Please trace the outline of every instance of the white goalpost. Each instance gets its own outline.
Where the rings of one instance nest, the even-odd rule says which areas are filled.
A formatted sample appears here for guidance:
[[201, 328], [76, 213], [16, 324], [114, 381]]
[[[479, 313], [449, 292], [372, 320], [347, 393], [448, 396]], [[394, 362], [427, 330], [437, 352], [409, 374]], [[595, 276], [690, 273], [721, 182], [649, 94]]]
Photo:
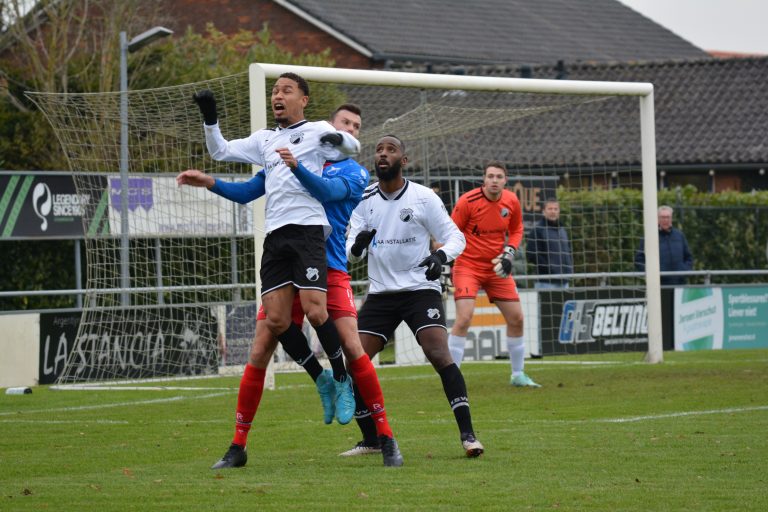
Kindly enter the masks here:
[[[294, 72], [311, 82], [311, 98], [306, 118], [324, 119], [341, 102], [357, 103], [363, 109], [360, 162], [372, 169], [373, 146], [379, 137], [390, 132], [401, 137], [409, 148], [408, 178], [436, 187], [450, 212], [459, 195], [479, 185], [483, 160], [501, 160], [507, 163], [510, 189], [519, 194], [526, 218], [526, 231], [541, 218], [541, 202], [548, 197], [559, 199], [573, 245], [574, 274], [569, 276], [571, 288], [542, 293], [531, 286], [540, 278], [523, 257], [515, 272], [525, 309], [529, 354], [545, 347], [549, 353], [580, 353], [622, 349], [637, 350], [637, 342], [647, 340], [647, 362], [662, 362], [661, 315], [658, 247], [653, 91], [652, 84], [506, 78], [311, 67], [252, 63], [247, 73], [179, 86], [128, 92], [128, 142], [121, 142], [121, 93], [77, 94], [28, 93], [53, 126], [76, 178], [77, 192], [93, 198], [84, 215], [88, 269], [85, 306], [78, 333], [59, 383], [216, 375], [225, 370], [235, 374], [246, 361], [255, 325], [264, 219], [263, 199], [248, 205], [236, 205], [199, 189], [174, 187], [173, 179], [182, 169], [198, 168], [227, 180], [246, 181], [257, 169], [244, 165], [213, 162], [206, 153], [200, 113], [190, 99], [193, 93], [207, 87], [216, 95], [223, 135], [231, 140], [268, 126], [270, 86], [281, 73]], [[483, 360], [498, 356], [499, 319], [492, 305], [479, 300], [468, 359]], [[395, 341], [396, 362], [423, 362], [418, 346], [402, 332]], [[646, 263], [644, 280], [632, 270], [632, 254], [642, 237], [645, 241]], [[366, 271], [364, 262], [350, 269], [358, 301], [365, 299]], [[600, 338], [593, 312], [607, 307], [600, 328], [620, 335]], [[609, 189], [643, 191], [619, 200], [604, 194]], [[129, 242], [128, 262], [121, 249], [125, 225]], [[603, 228], [613, 224], [620, 236], [610, 239]], [[121, 165], [128, 165], [128, 183], [120, 181]], [[451, 303], [451, 284], [446, 280], [446, 302]], [[630, 318], [629, 311], [639, 312], [642, 321]]]
[[[489, 108], [466, 107], [460, 104], [428, 106], [421, 102], [414, 108], [402, 109], [397, 100], [397, 93], [379, 105], [373, 96], [380, 100], [387, 94], [365, 93], [361, 88], [375, 88], [397, 90], [412, 89], [424, 97], [424, 91], [439, 92], [440, 101], [466, 96], [469, 92], [571, 97], [584, 98], [639, 97], [639, 106], [641, 182], [635, 185], [642, 188], [642, 235], [645, 241], [645, 291], [647, 323], [647, 362], [656, 363], [663, 361], [657, 219], [657, 197], [653, 85], [647, 83], [599, 82], [466, 76], [295, 66], [272, 64], [252, 64], [249, 70], [253, 131], [267, 126], [269, 82], [285, 72], [297, 73], [312, 83], [333, 84], [344, 90], [346, 99], [363, 106], [363, 129], [361, 134], [364, 150], [370, 150], [375, 138], [392, 130], [409, 144], [416, 141], [426, 156], [420, 164], [421, 177], [426, 181], [436, 178], [431, 168], [443, 165], [428, 157], [429, 146], [439, 144], [435, 139], [482, 129], [490, 125], [501, 128], [511, 122], [563, 109], [562, 103]], [[414, 339], [407, 334], [397, 339], [395, 344], [408, 344], [409, 348], [399, 352], [411, 352], [411, 360], [424, 363]], [[462, 179], [465, 172], [454, 170], [448, 161], [448, 178]], [[530, 317], [539, 312], [524, 305], [528, 326]], [[383, 122], [371, 127], [370, 117]], [[401, 120], [413, 117], [412, 126]], [[527, 337], [538, 337], [529, 328]], [[452, 200], [458, 196], [459, 184], [455, 183], [457, 191]], [[470, 113], [474, 110], [479, 110], [474, 118]], [[361, 162], [370, 157], [362, 154]], [[485, 101], [479, 101], [481, 105], [491, 105]], [[477, 155], [478, 166], [482, 155]], [[612, 296], [608, 302], [618, 300]]]

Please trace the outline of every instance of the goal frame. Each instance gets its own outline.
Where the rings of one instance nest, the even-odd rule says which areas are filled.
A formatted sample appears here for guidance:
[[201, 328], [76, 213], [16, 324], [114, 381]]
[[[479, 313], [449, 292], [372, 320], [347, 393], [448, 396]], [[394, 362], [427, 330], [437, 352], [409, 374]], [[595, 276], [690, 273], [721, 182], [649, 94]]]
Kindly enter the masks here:
[[[293, 72], [310, 81], [364, 85], [420, 87], [425, 89], [466, 90], [573, 95], [634, 96], [639, 97], [643, 216], [646, 264], [645, 271], [648, 333], [648, 351], [645, 360], [650, 363], [663, 363], [663, 353], [661, 319], [659, 246], [657, 223], [657, 188], [655, 134], [654, 89], [652, 83], [632, 82], [587, 81], [448, 75], [371, 70], [332, 68], [262, 63], [252, 63], [249, 67], [249, 88], [252, 132], [267, 127], [267, 80], [274, 79], [287, 72]], [[254, 224], [263, 230], [264, 214], [263, 199], [254, 204]], [[256, 288], [260, 289], [259, 272], [262, 248], [256, 243]]]

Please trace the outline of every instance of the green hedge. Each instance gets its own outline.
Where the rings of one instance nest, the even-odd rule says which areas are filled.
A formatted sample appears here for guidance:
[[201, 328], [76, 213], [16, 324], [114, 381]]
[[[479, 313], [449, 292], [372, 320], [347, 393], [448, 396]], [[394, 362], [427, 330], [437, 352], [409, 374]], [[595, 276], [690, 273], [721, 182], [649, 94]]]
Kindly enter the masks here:
[[[674, 208], [673, 225], [684, 232], [694, 255], [694, 270], [743, 270], [768, 268], [768, 191], [750, 193], [728, 192], [713, 194], [698, 192], [693, 186], [680, 189], [658, 191], [658, 205], [665, 204]], [[642, 220], [642, 194], [640, 190], [622, 189], [587, 191], [570, 191], [561, 188], [558, 192], [562, 213], [561, 218], [573, 242], [575, 272], [634, 272], [634, 256], [643, 233]], [[721, 279], [717, 282], [765, 282], [764, 276]], [[529, 265], [528, 272], [534, 272]]]

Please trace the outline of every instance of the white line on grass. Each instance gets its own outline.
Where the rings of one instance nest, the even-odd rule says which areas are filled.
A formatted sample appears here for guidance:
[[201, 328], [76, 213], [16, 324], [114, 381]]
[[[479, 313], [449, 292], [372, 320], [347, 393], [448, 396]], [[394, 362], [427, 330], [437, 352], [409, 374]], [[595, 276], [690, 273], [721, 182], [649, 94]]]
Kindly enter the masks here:
[[107, 420], [103, 419], [83, 420], [47, 420], [31, 419], [27, 420], [21, 419], [2, 419], [0, 423], [11, 424], [103, 424], [112, 425], [116, 424], [121, 425], [126, 425], [131, 423], [125, 420]]
[[595, 419], [590, 421], [601, 423], [625, 423], [661, 419], [665, 419], [692, 416], [719, 414], [726, 414], [768, 410], [768, 406], [757, 406], [753, 407], [732, 408], [698, 411], [688, 411], [672, 413], [653, 415], [639, 416], [624, 418], [615, 418]]
[[[87, 424], [126, 425], [144, 423], [144, 421], [112, 420], [100, 419], [63, 420], [16, 419], [0, 419], [0, 424]], [[222, 423], [226, 421], [222, 419], [198, 420], [162, 420], [152, 421], [153, 424], [215, 424]]]
[[231, 394], [231, 392], [222, 392], [220, 393], [212, 393], [204, 395], [194, 396], [179, 396], [146, 400], [90, 405], [43, 409], [20, 411], [10, 411], [0, 412], [0, 416], [6, 416], [22, 414], [81, 411], [139, 405], [143, 405], [163, 403], [186, 400], [191, 400], [211, 398]]
[[[195, 387], [173, 386], [125, 386], [119, 385], [109, 386], [95, 385], [89, 384], [81, 386], [71, 386], [65, 389], [68, 391], [121, 391], [125, 390], [130, 391], [203, 391], [226, 390], [231, 391], [239, 389], [235, 387]], [[57, 390], [64, 390], [64, 388], [60, 388]]]

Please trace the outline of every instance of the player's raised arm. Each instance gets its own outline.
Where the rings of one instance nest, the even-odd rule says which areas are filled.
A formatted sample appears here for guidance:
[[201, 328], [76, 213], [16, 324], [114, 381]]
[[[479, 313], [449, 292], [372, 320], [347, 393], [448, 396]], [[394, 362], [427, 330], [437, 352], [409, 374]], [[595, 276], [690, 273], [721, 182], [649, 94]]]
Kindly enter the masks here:
[[215, 96], [211, 90], [203, 90], [193, 95], [193, 100], [199, 108], [204, 119], [204, 130], [207, 148], [211, 158], [217, 161], [225, 161], [257, 164], [258, 165], [265, 165], [261, 157], [262, 153], [259, 138], [252, 135], [246, 138], [227, 141], [221, 133], [218, 121]]
[[319, 139], [321, 154], [328, 160], [334, 161], [357, 156], [360, 152], [361, 147], [359, 141], [352, 135], [344, 131], [337, 131], [332, 124], [325, 122], [328, 126], [328, 131], [322, 134]]

